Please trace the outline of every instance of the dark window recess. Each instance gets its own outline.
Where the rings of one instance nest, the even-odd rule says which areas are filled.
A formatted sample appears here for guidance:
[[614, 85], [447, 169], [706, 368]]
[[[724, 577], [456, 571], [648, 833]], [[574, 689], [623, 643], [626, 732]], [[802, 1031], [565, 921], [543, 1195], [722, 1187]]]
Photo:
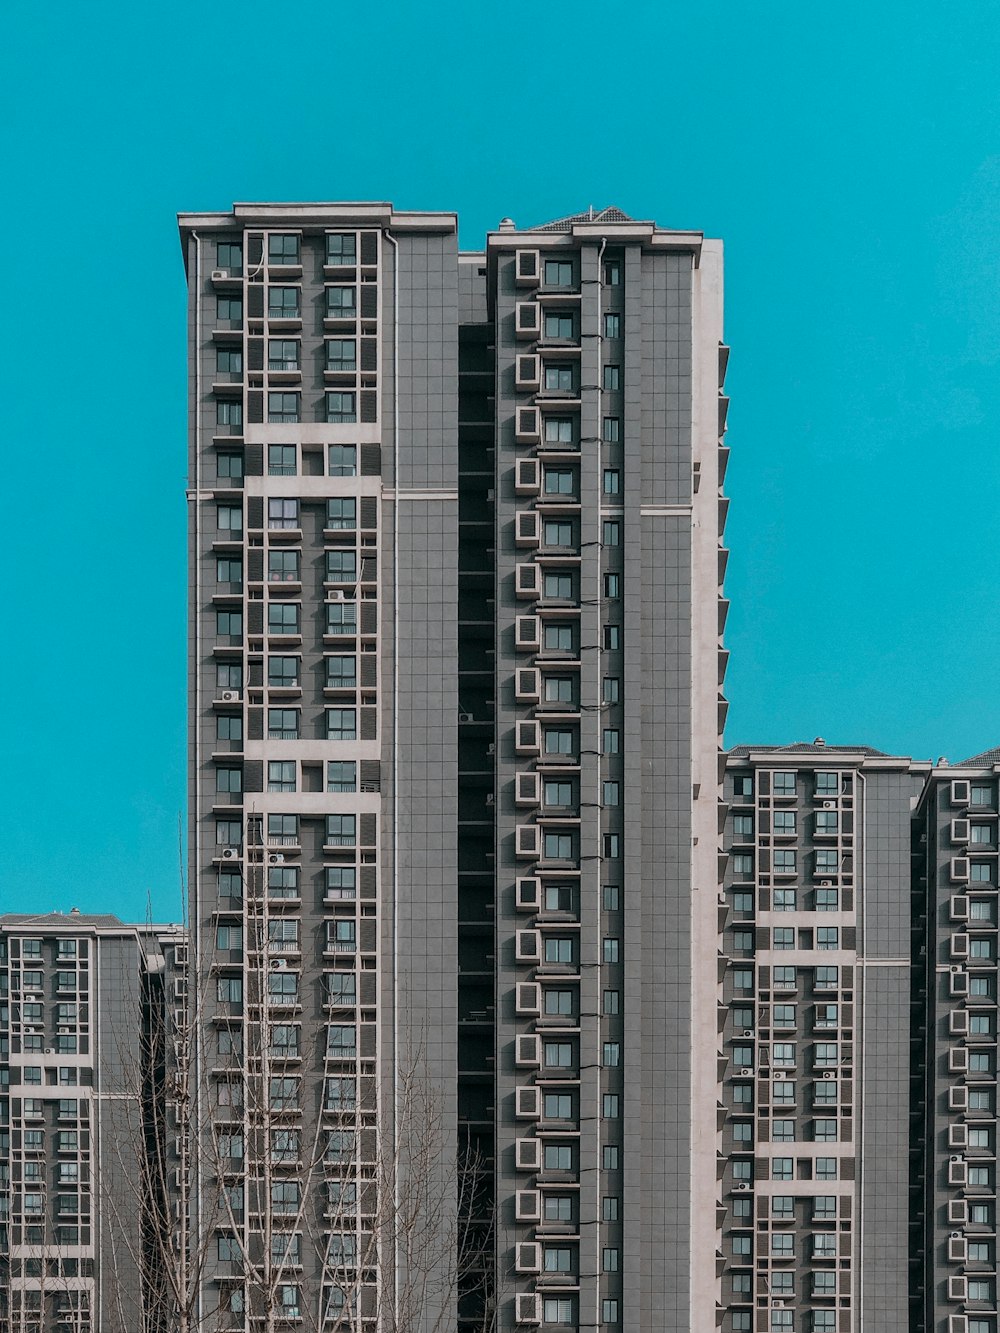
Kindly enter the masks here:
[[362, 791], [371, 792], [378, 792], [380, 788], [380, 760], [360, 760], [360, 787]]
[[248, 625], [249, 633], [253, 635], [259, 635], [263, 634], [263, 603], [260, 601], [254, 601], [249, 603], [247, 608], [248, 614]]
[[362, 899], [374, 900], [376, 896], [377, 879], [376, 866], [362, 866], [360, 870], [359, 883], [360, 895]]
[[363, 655], [361, 659], [361, 686], [365, 688], [374, 688], [377, 684], [377, 657], [375, 653]]
[[377, 823], [377, 816], [373, 813], [360, 813], [359, 818], [359, 844], [364, 847], [371, 847], [376, 845]]
[[360, 233], [360, 245], [361, 263], [365, 265], [375, 265], [378, 260], [378, 233], [370, 231]]
[[377, 604], [373, 602], [367, 601], [362, 603], [361, 610], [361, 630], [362, 634], [377, 634]]
[[264, 736], [264, 712], [263, 708], [249, 708], [247, 715], [247, 737], [251, 740], [262, 740]]
[[364, 476], [376, 476], [381, 474], [381, 447], [377, 444], [361, 444], [360, 449], [360, 474]]
[[378, 498], [371, 496], [362, 496], [360, 500], [360, 529], [373, 530], [377, 528], [378, 510]]
[[263, 579], [263, 550], [259, 548], [253, 548], [248, 551], [248, 580], [254, 582], [261, 582]]
[[377, 315], [377, 306], [378, 294], [377, 285], [372, 282], [361, 287], [360, 297], [361, 317], [367, 319], [374, 319]]
[[263, 423], [263, 392], [260, 390], [250, 390], [247, 394], [247, 420], [252, 423]]
[[360, 740], [372, 740], [377, 739], [377, 709], [373, 707], [361, 707], [360, 712]]
[[248, 314], [250, 318], [262, 319], [264, 311], [264, 290], [262, 285], [256, 285], [250, 284], [247, 290], [247, 304]]
[[[260, 444], [245, 445], [244, 454], [244, 470], [246, 476], [262, 476], [264, 469], [264, 446]], [[249, 396], [250, 402], [249, 421], [260, 420], [253, 415], [253, 398], [262, 399], [262, 394], [251, 392]]]
[[248, 266], [252, 267], [260, 264], [263, 257], [263, 237], [259, 234], [250, 234], [248, 238]]
[[263, 782], [264, 766], [263, 761], [250, 761], [243, 764], [243, 788], [245, 792], [263, 792]]
[[374, 423], [377, 419], [377, 390], [362, 390], [360, 396], [360, 422], [365, 423]]
[[375, 553], [366, 549], [362, 555], [361, 564], [360, 578], [362, 582], [375, 582], [377, 579], [377, 557]]
[[362, 371], [372, 372], [377, 370], [377, 339], [373, 337], [362, 337], [360, 351], [360, 367]]
[[264, 677], [263, 670], [263, 662], [259, 659], [252, 659], [248, 662], [247, 675], [247, 679], [249, 687], [262, 687]]
[[248, 528], [257, 529], [263, 529], [264, 523], [264, 504], [263, 497], [247, 497], [247, 524]]
[[260, 338], [249, 338], [247, 344], [247, 363], [249, 371], [262, 371], [264, 366], [264, 340]]
[[[372, 1024], [362, 1024], [361, 1029], [361, 1057], [372, 1058], [376, 1055], [376, 1026]], [[368, 933], [363, 926], [367, 923], [363, 923], [361, 946], [363, 950], [374, 952], [376, 946], [374, 938], [369, 943], [365, 938]]]

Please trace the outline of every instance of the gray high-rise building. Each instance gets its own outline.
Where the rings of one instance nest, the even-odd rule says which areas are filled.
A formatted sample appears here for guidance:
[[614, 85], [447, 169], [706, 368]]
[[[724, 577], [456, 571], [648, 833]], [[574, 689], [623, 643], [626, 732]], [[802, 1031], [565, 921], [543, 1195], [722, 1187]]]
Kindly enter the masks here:
[[65, 914], [0, 914], [0, 1329], [5, 1333], [141, 1333], [152, 1329], [153, 1293], [163, 1252], [153, 1232], [162, 1212], [166, 1182], [156, 1147], [163, 1089], [163, 1043], [168, 962], [183, 937], [178, 927], [126, 925], [112, 915], [83, 915], [75, 910]]
[[697, 960], [715, 954], [724, 554], [721, 246], [605, 209], [521, 231], [505, 219], [481, 253], [458, 254], [455, 215], [403, 213], [386, 204], [252, 205], [179, 219], [190, 292], [190, 823], [194, 1026], [199, 1035], [200, 1148], [190, 1162], [192, 1228], [205, 1265], [198, 1315], [228, 1328], [247, 1318], [299, 1318], [327, 1328], [716, 1328], [716, 1070], [697, 1051], [716, 1040], [718, 979]]

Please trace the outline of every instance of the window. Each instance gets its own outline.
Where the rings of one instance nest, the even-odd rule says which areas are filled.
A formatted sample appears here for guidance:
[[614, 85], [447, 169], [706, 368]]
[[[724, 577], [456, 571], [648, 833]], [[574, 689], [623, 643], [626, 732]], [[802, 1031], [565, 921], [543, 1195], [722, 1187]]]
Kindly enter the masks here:
[[974, 1050], [969, 1052], [969, 1070], [971, 1073], [986, 1074], [991, 1074], [994, 1072], [992, 1054], [987, 1051], [976, 1051]]
[[272, 899], [292, 899], [299, 897], [298, 868], [291, 866], [268, 866], [267, 878], [268, 897]]
[[552, 340], [572, 340], [575, 335], [575, 322], [573, 313], [560, 310], [548, 310], [545, 312], [543, 329], [545, 339]]
[[299, 735], [299, 709], [269, 708], [267, 713], [268, 725], [268, 738], [286, 740], [297, 739]]
[[613, 416], [604, 416], [602, 426], [602, 438], [605, 443], [616, 443], [620, 441], [621, 435], [621, 423], [620, 418]]
[[268, 264], [273, 265], [298, 265], [300, 261], [300, 243], [298, 235], [290, 234], [271, 234], [268, 238]]
[[354, 867], [328, 867], [326, 874], [326, 891], [329, 898], [337, 900], [353, 900], [356, 896], [356, 872]]
[[326, 344], [326, 369], [332, 372], [343, 373], [353, 373], [356, 369], [356, 339], [350, 338], [337, 338], [328, 340]]
[[621, 646], [621, 626], [614, 624], [608, 624], [603, 627], [603, 646], [605, 650], [612, 651], [620, 650]]
[[355, 319], [357, 311], [356, 302], [356, 285], [334, 285], [326, 287], [327, 317], [333, 319]]
[[242, 243], [234, 241], [217, 241], [216, 246], [216, 257], [217, 267], [226, 270], [230, 276], [239, 276], [242, 272]]
[[979, 861], [973, 860], [970, 865], [970, 878], [972, 882], [991, 883], [995, 883], [995, 863], [991, 862]]
[[216, 928], [216, 948], [223, 951], [242, 949], [243, 941], [242, 927], [238, 925], [218, 924]]
[[242, 560], [237, 557], [219, 557], [217, 561], [217, 582], [233, 585], [241, 585], [243, 577], [243, 567]]
[[732, 1125], [732, 1130], [734, 1143], [738, 1144], [752, 1144], [753, 1140], [753, 1133], [752, 1124], [748, 1121], [735, 1121]]
[[543, 525], [543, 544], [547, 546], [568, 547], [575, 547], [576, 543], [575, 532], [575, 526], [572, 521], [556, 520], [546, 520]]
[[296, 1004], [298, 1000], [298, 974], [290, 971], [277, 971], [268, 974], [268, 993], [272, 1004]]
[[543, 1161], [545, 1170], [559, 1170], [568, 1171], [573, 1169], [573, 1146], [568, 1144], [554, 1144], [546, 1141], [543, 1148]]
[[216, 771], [216, 791], [220, 793], [239, 794], [242, 790], [242, 770], [238, 768], [219, 767]]
[[559, 259], [546, 259], [544, 265], [544, 282], [546, 286], [567, 287], [572, 286], [574, 282], [574, 264], [571, 260]]
[[970, 937], [969, 952], [970, 959], [984, 960], [991, 961], [995, 956], [995, 947], [994, 942], [991, 938], [983, 937]]
[[794, 888], [774, 889], [772, 907], [774, 911], [796, 911], [796, 891]]
[[565, 964], [572, 964], [574, 960], [574, 940], [570, 937], [558, 937], [547, 934], [544, 938], [544, 959], [546, 963]]
[[241, 611], [227, 610], [218, 610], [216, 614], [216, 633], [220, 636], [236, 639], [241, 637], [243, 627]]
[[620, 389], [621, 385], [621, 369], [619, 365], [611, 364], [606, 364], [603, 368], [602, 386], [605, 391], [616, 391]]
[[353, 530], [357, 527], [356, 514], [356, 502], [355, 497], [335, 497], [328, 499], [326, 524], [328, 529], [337, 530]]
[[794, 1043], [774, 1042], [772, 1046], [772, 1062], [776, 1066], [794, 1067], [796, 1062], [796, 1047]]
[[604, 1145], [602, 1152], [602, 1166], [604, 1170], [618, 1170], [620, 1163], [620, 1151], [618, 1145]]
[[574, 991], [568, 990], [545, 989], [543, 996], [544, 1003], [543, 1011], [547, 1016], [572, 1016], [574, 1011]]
[[621, 285], [622, 276], [621, 261], [614, 258], [614, 260], [606, 260], [604, 264], [604, 281], [606, 285], [611, 286]]
[[831, 834], [836, 833], [838, 826], [839, 815], [837, 811], [825, 811], [821, 810], [816, 812], [815, 817], [815, 826], [817, 834]]
[[789, 1028], [794, 1028], [796, 1024], [797, 1014], [796, 1006], [791, 1004], [774, 1004], [772, 1012], [772, 1023], [774, 1027]]
[[575, 858], [574, 837], [572, 833], [557, 832], [545, 830], [543, 842], [545, 859], [570, 860]]
[[969, 1031], [972, 1036], [993, 1036], [994, 1025], [992, 1013], [974, 1012], [969, 1015]]
[[237, 1004], [242, 1002], [243, 992], [242, 978], [236, 977], [219, 977], [217, 981], [217, 998], [220, 1003], [230, 1003]]
[[796, 869], [796, 859], [797, 855], [794, 849], [776, 848], [773, 853], [773, 867], [776, 873], [793, 873]]
[[574, 1063], [574, 1051], [573, 1044], [569, 1042], [558, 1042], [548, 1041], [544, 1043], [543, 1062], [546, 1068], [571, 1068]]
[[298, 392], [278, 391], [269, 391], [268, 396], [267, 418], [269, 423], [294, 423], [300, 421], [300, 396]]
[[548, 651], [574, 652], [575, 627], [573, 624], [564, 622], [548, 622], [544, 624], [543, 637], [543, 646]]
[[994, 809], [994, 788], [989, 784], [971, 783], [970, 805], [989, 809]]
[[619, 495], [621, 488], [621, 474], [619, 470], [614, 468], [604, 468], [602, 474], [602, 490], [605, 495]]
[[832, 887], [820, 888], [816, 889], [815, 900], [816, 911], [835, 911], [839, 909], [839, 889]]
[[576, 472], [570, 469], [545, 468], [543, 475], [543, 485], [544, 493], [548, 495], [575, 495], [577, 489]]
[[296, 339], [273, 338], [268, 340], [268, 370], [283, 372], [298, 371], [300, 366], [300, 341]]
[[620, 752], [620, 731], [615, 728], [604, 728], [602, 734], [602, 753], [605, 755], [616, 754]]
[[543, 801], [546, 806], [561, 807], [576, 807], [577, 798], [574, 782], [555, 779], [546, 779], [543, 785]]
[[546, 365], [544, 371], [544, 386], [547, 391], [572, 392], [574, 388], [574, 372], [571, 366], [559, 364]]
[[782, 927], [775, 927], [772, 931], [772, 948], [776, 950], [792, 950], [795, 946], [795, 933], [792, 928]]
[[995, 901], [991, 899], [977, 898], [971, 898], [969, 905], [969, 914], [970, 920], [995, 923], [996, 909]]
[[356, 842], [356, 814], [350, 814], [331, 814], [326, 817], [326, 827], [325, 840], [327, 846], [354, 846]]
[[617, 990], [606, 990], [603, 992], [602, 1011], [605, 1015], [617, 1015], [620, 1011], [620, 992]]
[[218, 348], [216, 352], [216, 370], [218, 374], [238, 376], [242, 374], [243, 364], [243, 355], [241, 349], [223, 348]]
[[602, 544], [607, 547], [618, 547], [621, 543], [621, 525], [619, 521], [615, 520], [605, 520], [602, 525]]
[[839, 927], [819, 926], [816, 931], [816, 941], [818, 950], [835, 950], [839, 948]]
[[353, 792], [357, 790], [357, 766], [355, 761], [329, 761], [327, 768], [327, 790], [331, 792]]
[[620, 1118], [620, 1098], [618, 1094], [604, 1093], [602, 1099], [602, 1114], [605, 1119], [615, 1119]]
[[604, 703], [618, 703], [620, 700], [620, 679], [615, 677], [604, 677], [602, 681], [602, 699]]
[[356, 267], [356, 234], [348, 234], [328, 233], [326, 239], [326, 264], [334, 266]]
[[357, 607], [355, 602], [336, 601], [326, 603], [327, 620], [326, 633], [330, 635], [344, 637], [354, 637], [357, 632]]
[[620, 960], [620, 940], [613, 937], [605, 937], [602, 942], [602, 954], [604, 963], [618, 963]]
[[544, 573], [543, 586], [544, 597], [550, 599], [575, 600], [575, 581], [573, 573], [556, 571]]
[[608, 573], [603, 576], [604, 595], [608, 598], [616, 598], [620, 597], [620, 575], [616, 573]]
[[268, 290], [268, 319], [296, 319], [300, 317], [300, 289], [296, 286], [287, 286], [269, 285]]
[[622, 324], [621, 315], [616, 313], [605, 313], [603, 317], [603, 335], [605, 339], [616, 339], [621, 337]]
[[995, 1297], [995, 1284], [992, 1279], [978, 1278], [968, 1278], [968, 1301], [975, 1302], [994, 1303]]
[[734, 875], [745, 876], [749, 876], [753, 874], [753, 855], [750, 853], [735, 853], [731, 855], [730, 861]]
[[293, 656], [281, 656], [269, 655], [268, 660], [268, 684], [273, 687], [288, 688], [297, 687], [299, 683], [300, 658]]
[[327, 423], [342, 424], [357, 422], [356, 393], [344, 391], [328, 391], [326, 395], [326, 419]]
[[995, 840], [993, 827], [990, 823], [972, 822], [970, 826], [970, 842], [975, 845], [984, 845], [988, 846], [993, 845]]
[[357, 472], [357, 445], [341, 445], [329, 445], [328, 452], [328, 476], [355, 476]]
[[620, 835], [616, 833], [602, 835], [602, 854], [605, 859], [616, 859], [621, 856]]
[[327, 688], [336, 689], [355, 688], [357, 683], [356, 670], [357, 657], [353, 654], [337, 654], [326, 657], [327, 678], [326, 682]]
[[332, 708], [326, 710], [327, 728], [327, 740], [353, 740], [357, 738], [356, 715], [356, 708]]
[[232, 1236], [220, 1235], [217, 1240], [217, 1256], [219, 1261], [223, 1263], [237, 1263], [241, 1261], [242, 1253], [240, 1245], [236, 1238]]
[[620, 910], [620, 886], [606, 884], [602, 886], [602, 909], [609, 912]]
[[230, 688], [238, 689], [242, 687], [242, 666], [237, 663], [220, 663], [216, 670], [216, 682], [219, 689]]
[[296, 790], [296, 765], [294, 761], [268, 761], [268, 775], [267, 790], [271, 792], [287, 792]]
[[300, 604], [289, 602], [271, 602], [268, 607], [268, 635], [298, 635], [300, 631]]
[[242, 326], [243, 310], [242, 298], [234, 296], [218, 296], [216, 303], [216, 317], [218, 327], [222, 328], [226, 327], [235, 328]]
[[574, 704], [575, 698], [574, 677], [568, 676], [547, 675], [544, 679], [544, 697], [546, 702], [557, 703]]
[[559, 882], [547, 883], [543, 886], [543, 898], [545, 912], [564, 912], [576, 914], [576, 892], [573, 886]]
[[300, 524], [299, 513], [299, 501], [295, 498], [273, 498], [268, 499], [268, 529], [273, 530], [297, 530]]
[[796, 811], [776, 810], [773, 816], [773, 825], [775, 833], [788, 835], [795, 834], [797, 825]]
[[232, 427], [242, 427], [243, 419], [243, 412], [242, 403], [237, 401], [221, 400], [216, 403], [216, 416], [217, 424]]
[[357, 577], [357, 555], [354, 549], [346, 550], [329, 550], [326, 554], [326, 580], [330, 582], [355, 582]]

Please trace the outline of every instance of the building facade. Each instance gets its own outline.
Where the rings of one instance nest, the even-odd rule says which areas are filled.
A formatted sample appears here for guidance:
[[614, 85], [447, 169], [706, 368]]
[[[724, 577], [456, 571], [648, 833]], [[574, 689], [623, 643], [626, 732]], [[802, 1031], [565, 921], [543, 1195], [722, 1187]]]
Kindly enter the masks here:
[[165, 1010], [167, 959], [180, 940], [179, 927], [129, 927], [113, 916], [85, 916], [75, 911], [37, 916], [0, 914], [0, 1329], [7, 1333], [122, 1333], [149, 1329], [150, 1301], [160, 1254], [149, 1229], [153, 1218], [163, 1212], [161, 1153], [149, 1145], [159, 1136], [156, 1104], [162, 1097], [162, 1067], [154, 1058]]

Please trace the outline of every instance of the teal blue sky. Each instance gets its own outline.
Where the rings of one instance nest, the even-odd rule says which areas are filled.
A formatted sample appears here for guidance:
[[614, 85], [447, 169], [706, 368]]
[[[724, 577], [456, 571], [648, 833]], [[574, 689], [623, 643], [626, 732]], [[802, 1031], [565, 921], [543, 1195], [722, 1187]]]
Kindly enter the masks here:
[[0, 83], [6, 269], [3, 337], [5, 466], [4, 835], [0, 844], [0, 909], [97, 908], [176, 919], [180, 910], [178, 827], [184, 792], [185, 369], [183, 280], [174, 213], [228, 208], [234, 200], [388, 199], [405, 208], [458, 210], [463, 247], [475, 249], [504, 213], [526, 226], [594, 204], [722, 237], [726, 245], [730, 412], [730, 743], [825, 738], [955, 761], [1000, 741], [996, 588], [1000, 331], [1000, 23], [994, 1], [856, 0], [820, 7], [780, 0], [563, 5], [407, 4], [73, 4], [61, 0], [8, 11]]

